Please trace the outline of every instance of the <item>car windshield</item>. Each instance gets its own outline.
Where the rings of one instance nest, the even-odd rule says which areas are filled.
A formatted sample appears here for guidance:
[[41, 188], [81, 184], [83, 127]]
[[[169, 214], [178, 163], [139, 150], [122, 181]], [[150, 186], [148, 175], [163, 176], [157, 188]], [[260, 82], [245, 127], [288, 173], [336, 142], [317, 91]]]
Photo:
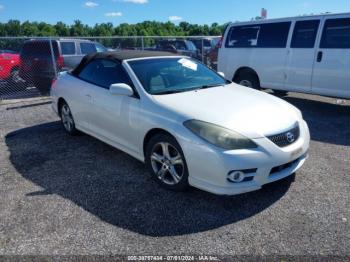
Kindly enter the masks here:
[[151, 94], [156, 95], [176, 93], [189, 91], [197, 89], [207, 88], [224, 85], [228, 82], [219, 75], [204, 65], [189, 58], [175, 57], [177, 58], [156, 58], [130, 61], [128, 62], [131, 67], [146, 91]]

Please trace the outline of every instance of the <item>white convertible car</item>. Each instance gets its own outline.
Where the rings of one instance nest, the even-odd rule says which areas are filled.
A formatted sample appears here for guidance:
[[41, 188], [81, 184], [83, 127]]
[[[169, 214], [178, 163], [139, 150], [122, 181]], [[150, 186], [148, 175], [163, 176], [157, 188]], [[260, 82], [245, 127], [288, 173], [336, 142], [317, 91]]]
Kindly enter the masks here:
[[179, 191], [191, 186], [217, 194], [232, 195], [260, 189], [263, 185], [286, 177], [296, 172], [306, 161], [310, 137], [308, 127], [299, 110], [286, 102], [271, 95], [232, 83], [199, 62], [190, 58], [162, 52], [131, 51], [97, 53], [85, 57], [77, 68], [70, 72], [62, 72], [52, 86], [53, 108], [61, 118], [65, 130], [72, 135], [80, 131], [91, 135], [117, 148], [146, 163], [153, 177], [163, 186], [168, 189]]

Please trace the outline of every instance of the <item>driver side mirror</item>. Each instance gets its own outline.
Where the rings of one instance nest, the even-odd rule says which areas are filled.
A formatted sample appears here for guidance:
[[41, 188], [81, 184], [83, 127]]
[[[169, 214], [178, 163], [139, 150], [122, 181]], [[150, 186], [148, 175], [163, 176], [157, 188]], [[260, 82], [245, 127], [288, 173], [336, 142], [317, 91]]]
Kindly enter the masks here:
[[225, 78], [225, 74], [222, 72], [218, 72], [218, 74], [224, 78]]
[[134, 93], [133, 89], [128, 85], [123, 83], [115, 83], [117, 84], [112, 84], [109, 89], [111, 94], [114, 95], [132, 96]]

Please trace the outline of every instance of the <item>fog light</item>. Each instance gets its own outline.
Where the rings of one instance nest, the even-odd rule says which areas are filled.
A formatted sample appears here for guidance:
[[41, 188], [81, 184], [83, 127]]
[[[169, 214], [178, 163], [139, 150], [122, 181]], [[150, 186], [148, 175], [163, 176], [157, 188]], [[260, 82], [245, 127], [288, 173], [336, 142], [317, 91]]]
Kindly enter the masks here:
[[240, 171], [231, 171], [228, 175], [228, 180], [235, 183], [239, 183], [243, 181], [245, 177], [245, 176], [244, 172]]

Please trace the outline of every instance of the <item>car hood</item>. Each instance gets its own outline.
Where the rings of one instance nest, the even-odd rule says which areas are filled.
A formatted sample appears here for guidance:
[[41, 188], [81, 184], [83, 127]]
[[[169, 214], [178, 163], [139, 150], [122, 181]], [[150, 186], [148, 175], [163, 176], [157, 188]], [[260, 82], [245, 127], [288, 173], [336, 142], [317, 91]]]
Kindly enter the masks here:
[[184, 120], [195, 119], [215, 124], [235, 131], [250, 138], [260, 138], [268, 135], [277, 134], [291, 128], [301, 117], [299, 111], [293, 106], [283, 100], [271, 95], [235, 84], [175, 94], [153, 96], [155, 102], [161, 106], [178, 113]]

